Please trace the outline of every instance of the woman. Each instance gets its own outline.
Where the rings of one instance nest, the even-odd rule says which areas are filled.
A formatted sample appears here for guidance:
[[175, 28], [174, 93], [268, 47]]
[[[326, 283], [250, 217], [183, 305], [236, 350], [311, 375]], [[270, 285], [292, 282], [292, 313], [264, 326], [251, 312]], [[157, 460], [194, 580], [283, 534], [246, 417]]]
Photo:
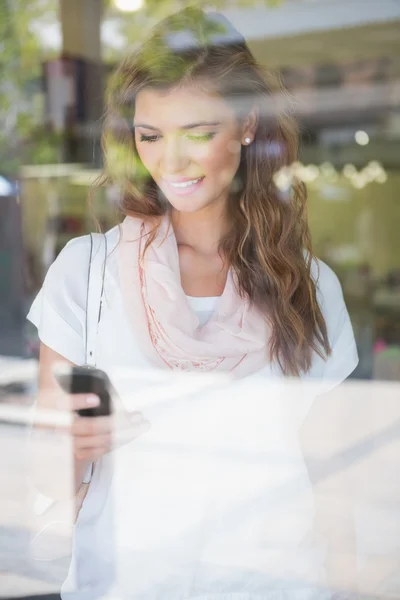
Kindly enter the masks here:
[[[223, 16], [190, 8], [161, 22], [140, 49], [122, 63], [111, 81], [103, 139], [105, 160], [104, 184], [112, 184], [120, 190], [123, 224], [106, 233], [108, 252], [106, 264], [102, 310], [96, 341], [96, 363], [106, 371], [116, 365], [157, 367], [193, 371], [228, 371], [239, 378], [260, 374], [341, 382], [357, 365], [354, 337], [338, 280], [331, 270], [313, 256], [306, 215], [306, 192], [304, 184], [296, 179], [285, 193], [275, 185], [277, 172], [297, 160], [297, 131], [291, 118], [279, 113], [273, 84], [256, 62], [242, 37]], [[62, 360], [79, 365], [85, 363], [86, 292], [90, 242], [87, 236], [70, 241], [50, 269], [28, 317], [38, 326], [41, 343], [40, 365], [41, 407], [55, 406], [51, 391], [57, 387], [51, 371], [55, 361]], [[107, 417], [92, 419], [76, 417], [72, 426], [77, 490], [81, 489], [86, 471], [94, 463], [92, 482], [84, 505], [87, 526], [92, 503], [106, 483], [100, 478], [110, 450], [111, 425]], [[82, 589], [97, 589], [99, 568], [81, 553], [76, 565]], [[76, 396], [69, 399], [74, 410], [98, 399]], [[82, 513], [76, 527], [76, 544], [87, 531]], [[144, 432], [149, 425], [143, 421], [136, 424], [132, 437]], [[99, 524], [101, 511], [94, 513]]]

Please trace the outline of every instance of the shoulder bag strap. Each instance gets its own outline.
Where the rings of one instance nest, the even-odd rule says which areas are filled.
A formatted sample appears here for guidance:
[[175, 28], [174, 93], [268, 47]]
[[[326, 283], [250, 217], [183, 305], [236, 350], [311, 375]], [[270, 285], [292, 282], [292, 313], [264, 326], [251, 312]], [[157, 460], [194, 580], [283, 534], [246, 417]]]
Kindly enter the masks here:
[[105, 273], [107, 253], [107, 239], [105, 234], [91, 233], [90, 238], [91, 243], [88, 270], [87, 286], [86, 309], [85, 348], [86, 365], [91, 366], [96, 366], [96, 340], [99, 321], [100, 323], [105, 277]]

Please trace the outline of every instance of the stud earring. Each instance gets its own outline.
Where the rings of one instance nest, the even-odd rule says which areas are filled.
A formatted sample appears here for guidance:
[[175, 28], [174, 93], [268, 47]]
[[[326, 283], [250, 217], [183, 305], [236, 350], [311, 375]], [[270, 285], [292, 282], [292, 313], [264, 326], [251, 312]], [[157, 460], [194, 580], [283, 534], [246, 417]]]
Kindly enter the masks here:
[[247, 137], [246, 137], [244, 141], [245, 141], [245, 145], [246, 143], [247, 145], [251, 143], [252, 142], [251, 138]]

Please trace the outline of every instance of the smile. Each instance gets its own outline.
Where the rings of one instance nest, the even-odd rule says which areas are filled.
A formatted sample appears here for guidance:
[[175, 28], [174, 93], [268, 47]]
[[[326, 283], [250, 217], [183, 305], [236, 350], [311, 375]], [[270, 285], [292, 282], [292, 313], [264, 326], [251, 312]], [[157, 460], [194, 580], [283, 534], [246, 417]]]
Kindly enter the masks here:
[[170, 185], [175, 188], [183, 188], [188, 187], [194, 185], [204, 178], [204, 176], [203, 176], [196, 179], [183, 182], [179, 182], [171, 183], [173, 182], [168, 182], [169, 184]]
[[206, 176], [202, 176], [196, 179], [183, 181], [176, 181], [174, 182], [164, 179], [164, 182], [171, 192], [175, 195], [181, 196], [185, 196], [193, 194], [200, 188]]

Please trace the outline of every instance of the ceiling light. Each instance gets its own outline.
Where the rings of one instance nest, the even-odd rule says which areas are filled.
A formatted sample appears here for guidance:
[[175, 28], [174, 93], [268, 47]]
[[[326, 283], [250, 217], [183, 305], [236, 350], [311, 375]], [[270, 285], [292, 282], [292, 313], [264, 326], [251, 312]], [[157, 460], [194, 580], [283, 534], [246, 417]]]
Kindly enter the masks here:
[[368, 144], [369, 142], [369, 135], [364, 131], [360, 131], [362, 130], [358, 131], [357, 131], [355, 135], [355, 140], [357, 144], [364, 146]]
[[115, 7], [119, 10], [123, 12], [133, 12], [141, 9], [143, 5], [143, 0], [114, 0]]

